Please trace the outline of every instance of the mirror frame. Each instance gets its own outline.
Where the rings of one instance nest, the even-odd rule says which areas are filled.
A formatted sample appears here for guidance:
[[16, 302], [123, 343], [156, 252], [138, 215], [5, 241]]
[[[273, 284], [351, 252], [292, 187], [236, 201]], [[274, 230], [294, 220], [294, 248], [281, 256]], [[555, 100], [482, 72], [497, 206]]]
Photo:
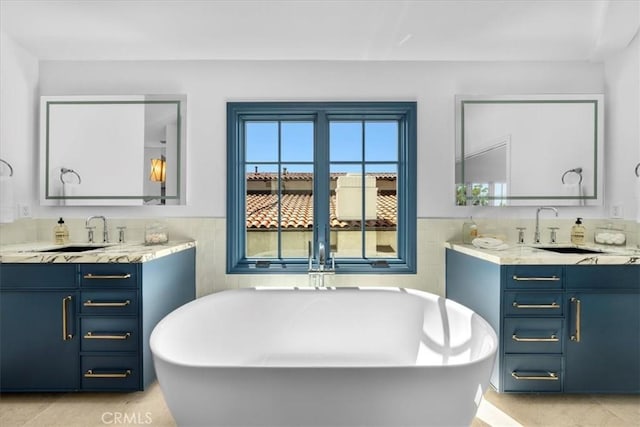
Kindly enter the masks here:
[[[467, 204], [460, 204], [458, 200], [458, 190], [464, 181], [464, 104], [498, 104], [533, 103], [537, 104], [580, 103], [588, 103], [594, 106], [594, 128], [592, 146], [586, 147], [594, 152], [593, 167], [593, 194], [578, 196], [564, 196], [537, 194], [518, 196], [486, 196], [490, 200], [505, 200], [509, 202], [503, 207], [516, 206], [535, 206], [546, 203], [558, 206], [599, 206], [603, 204], [604, 172], [604, 96], [600, 94], [560, 94], [538, 95], [528, 94], [524, 95], [455, 95], [455, 138], [454, 161], [454, 189], [455, 193], [454, 202], [456, 206], [482, 206], [473, 203], [472, 198], [467, 192], [466, 197]], [[456, 164], [459, 158], [461, 161], [460, 172], [461, 176], [459, 180]], [[508, 164], [507, 169], [512, 174], [516, 172]]]
[[[154, 200], [159, 200], [162, 206], [173, 206], [186, 204], [186, 109], [187, 99], [186, 95], [88, 95], [72, 96], [41, 96], [40, 105], [40, 204], [48, 206], [65, 206], [64, 201], [73, 200], [73, 206], [159, 206], [146, 204], [145, 201]], [[54, 195], [49, 185], [52, 172], [49, 165], [50, 139], [49, 131], [50, 127], [49, 118], [51, 105], [68, 104], [79, 105], [83, 104], [128, 105], [175, 104], [177, 116], [176, 131], [176, 141], [177, 147], [176, 156], [177, 170], [175, 195], [155, 195], [125, 196], [117, 194], [105, 196], [76, 196], [66, 197], [62, 195]], [[68, 168], [67, 172], [78, 175], [74, 170]], [[174, 203], [164, 204], [168, 201], [173, 201]]]

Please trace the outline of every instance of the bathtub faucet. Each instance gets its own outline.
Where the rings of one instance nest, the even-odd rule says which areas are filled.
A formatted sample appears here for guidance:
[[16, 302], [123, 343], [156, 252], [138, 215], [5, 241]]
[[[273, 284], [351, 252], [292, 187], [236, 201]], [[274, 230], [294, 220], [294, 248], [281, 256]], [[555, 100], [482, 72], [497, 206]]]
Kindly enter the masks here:
[[331, 253], [327, 256], [325, 242], [318, 242], [318, 251], [317, 264], [314, 266], [314, 257], [312, 251], [312, 242], [308, 241], [308, 270], [310, 286], [319, 287], [325, 287], [325, 274], [334, 274], [335, 270], [335, 260]]
[[319, 268], [322, 272], [325, 268], [326, 264], [326, 253], [325, 246], [324, 242], [319, 242], [319, 253], [318, 260]]

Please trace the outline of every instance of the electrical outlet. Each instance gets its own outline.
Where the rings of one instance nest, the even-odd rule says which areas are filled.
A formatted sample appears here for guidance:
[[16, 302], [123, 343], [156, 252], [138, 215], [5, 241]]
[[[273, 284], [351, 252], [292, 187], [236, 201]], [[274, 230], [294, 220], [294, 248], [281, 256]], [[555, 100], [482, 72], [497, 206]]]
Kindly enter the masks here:
[[32, 214], [30, 205], [26, 204], [21, 204], [18, 206], [19, 212], [19, 217], [24, 218], [31, 218]]
[[610, 212], [610, 216], [613, 218], [623, 218], [623, 209], [621, 205], [612, 205], [611, 208]]

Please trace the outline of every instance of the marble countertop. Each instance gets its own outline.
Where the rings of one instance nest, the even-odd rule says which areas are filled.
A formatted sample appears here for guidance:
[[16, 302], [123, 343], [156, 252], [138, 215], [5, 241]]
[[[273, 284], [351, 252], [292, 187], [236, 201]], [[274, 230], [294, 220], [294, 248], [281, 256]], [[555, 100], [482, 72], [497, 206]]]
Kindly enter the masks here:
[[[64, 245], [56, 245], [49, 242], [38, 242], [0, 246], [0, 263], [142, 263], [188, 249], [197, 246], [195, 241], [171, 241], [165, 244], [147, 245], [141, 242], [104, 244], [72, 243]], [[95, 246], [96, 248], [81, 252], [65, 251], [48, 252], [48, 250], [77, 246]]]
[[600, 251], [594, 254], [582, 254], [558, 253], [538, 248], [534, 245], [509, 245], [507, 249], [499, 250], [482, 249], [469, 244], [465, 244], [457, 242], [446, 242], [445, 247], [471, 256], [502, 265], [515, 265], [519, 264], [536, 265], [612, 265], [635, 264], [640, 265], [640, 249], [631, 247], [616, 247], [600, 245], [583, 245], [579, 246], [568, 244], [542, 245], [546, 247], [554, 246], [559, 247], [575, 247]]

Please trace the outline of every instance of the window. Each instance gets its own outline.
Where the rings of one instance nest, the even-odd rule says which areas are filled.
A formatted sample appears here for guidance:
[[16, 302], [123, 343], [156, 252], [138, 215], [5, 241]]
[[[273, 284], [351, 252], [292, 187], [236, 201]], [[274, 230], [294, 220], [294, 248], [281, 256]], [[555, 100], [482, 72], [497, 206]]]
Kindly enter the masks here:
[[337, 272], [415, 273], [416, 220], [416, 102], [378, 102], [292, 103], [266, 102], [262, 103], [227, 103], [228, 168], [227, 205], [227, 271], [231, 273], [299, 273], [306, 272], [308, 267], [309, 241], [313, 245], [312, 252], [317, 254], [319, 241], [331, 249]]

